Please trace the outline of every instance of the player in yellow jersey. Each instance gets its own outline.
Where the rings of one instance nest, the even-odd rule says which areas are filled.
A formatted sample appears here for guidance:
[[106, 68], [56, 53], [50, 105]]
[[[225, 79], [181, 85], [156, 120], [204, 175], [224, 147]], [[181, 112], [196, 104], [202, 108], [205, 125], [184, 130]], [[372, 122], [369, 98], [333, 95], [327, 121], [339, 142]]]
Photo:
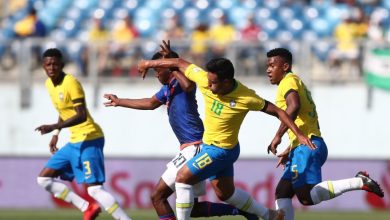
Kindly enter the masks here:
[[[59, 114], [58, 122], [51, 124], [42, 125], [36, 128], [42, 135], [53, 132], [52, 138], [49, 144], [50, 152], [53, 154], [39, 175], [37, 179], [38, 184], [57, 198], [61, 199], [76, 206], [80, 211], [84, 212], [84, 220], [88, 220], [95, 219], [100, 211], [100, 206], [95, 203], [90, 203], [73, 192], [64, 184], [54, 179], [58, 177], [64, 180], [71, 181], [75, 178], [79, 184], [85, 184], [89, 195], [101, 204], [101, 206], [117, 220], [128, 220], [130, 219], [125, 212], [121, 209], [113, 196], [102, 187], [105, 181], [104, 158], [103, 152], [104, 142], [104, 135], [99, 125], [95, 123], [88, 111], [86, 105], [84, 92], [80, 83], [73, 76], [63, 72], [64, 64], [61, 51], [55, 48], [52, 48], [45, 51], [43, 55], [43, 67], [48, 77], [45, 84], [51, 98], [53, 104]], [[68, 127], [71, 132], [70, 142], [61, 148], [57, 148], [58, 135], [61, 129]]]
[[276, 207], [284, 210], [286, 214], [285, 219], [290, 220], [294, 219], [294, 213], [291, 199], [295, 194], [303, 205], [314, 205], [326, 200], [336, 197], [347, 191], [356, 190], [364, 190], [372, 192], [383, 198], [383, 192], [379, 185], [364, 172], [359, 172], [355, 178], [346, 179], [335, 181], [326, 181], [322, 182], [321, 169], [327, 158], [328, 152], [327, 147], [321, 135], [316, 107], [309, 90], [298, 76], [292, 72], [292, 56], [291, 52], [284, 48], [277, 48], [267, 52], [267, 73], [271, 83], [278, 85], [276, 100], [276, 105], [286, 111], [289, 116], [303, 133], [310, 138], [317, 148], [311, 149], [304, 144], [300, 143], [298, 137], [282, 123], [268, 148], [268, 152], [276, 153], [277, 146], [281, 143], [282, 136], [287, 130], [290, 141], [290, 147], [286, 149], [283, 153], [279, 155], [280, 159], [278, 165], [282, 164], [286, 167], [284, 173], [276, 188]]
[[193, 203], [193, 193], [192, 186], [202, 180], [209, 179], [219, 199], [244, 211], [255, 214], [265, 219], [283, 219], [284, 215], [283, 211], [276, 212], [261, 205], [254, 200], [249, 194], [242, 190], [236, 189], [234, 185], [233, 164], [238, 158], [240, 150], [238, 139], [239, 130], [243, 120], [249, 111], [262, 111], [266, 113], [277, 117], [297, 134], [300, 143], [308, 145], [315, 148], [308, 137], [304, 136], [302, 133], [284, 111], [260, 97], [253, 91], [238, 81], [234, 79], [234, 68], [230, 60], [223, 58], [218, 58], [210, 60], [206, 66], [207, 72], [199, 67], [181, 58], [175, 59], [149, 60], [142, 60], [138, 65], [138, 69], [144, 76], [149, 68], [179, 68], [180, 72], [183, 72], [187, 78], [196, 83], [205, 100], [205, 118], [204, 122], [205, 130], [203, 137], [203, 146], [201, 152], [188, 161], [179, 171], [176, 178], [176, 212], [178, 220], [189, 219]]

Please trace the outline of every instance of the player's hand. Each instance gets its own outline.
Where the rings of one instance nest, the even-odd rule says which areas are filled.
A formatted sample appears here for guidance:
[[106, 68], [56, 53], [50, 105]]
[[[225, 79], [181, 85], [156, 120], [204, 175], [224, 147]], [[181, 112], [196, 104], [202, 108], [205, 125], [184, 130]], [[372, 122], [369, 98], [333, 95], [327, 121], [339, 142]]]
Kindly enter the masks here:
[[119, 104], [119, 99], [116, 95], [112, 94], [104, 94], [104, 98], [108, 99], [110, 101], [102, 103], [107, 107], [113, 106], [114, 107], [118, 106]]
[[51, 140], [49, 144], [50, 153], [53, 154], [57, 152], [58, 150], [57, 145], [58, 139], [58, 135], [53, 135]]
[[167, 42], [163, 40], [162, 43], [163, 44], [160, 44], [161, 51], [160, 52], [163, 56], [165, 59], [166, 57], [171, 51], [170, 44], [170, 40], [167, 41]]
[[138, 64], [138, 68], [137, 66], [138, 71], [141, 75], [143, 79], [145, 78], [148, 71], [147, 64], [147, 60], [141, 60]]
[[298, 138], [299, 142], [304, 145], [305, 145], [311, 149], [312, 150], [316, 149], [317, 148], [316, 146], [307, 136], [303, 135], [299, 135]]
[[288, 157], [289, 153], [288, 150], [286, 153], [286, 151], [282, 153], [278, 155], [277, 154], [278, 160], [278, 162], [276, 167], [277, 169], [280, 165], [284, 171], [285, 167], [285, 166], [288, 161]]
[[277, 148], [278, 146], [281, 142], [281, 137], [277, 136], [276, 135], [269, 146], [268, 145], [267, 151], [268, 155], [271, 151], [275, 156], [277, 152]]
[[36, 128], [35, 131], [39, 131], [41, 134], [42, 135], [49, 133], [56, 129], [57, 129], [56, 124], [52, 124], [50, 125], [42, 125]]

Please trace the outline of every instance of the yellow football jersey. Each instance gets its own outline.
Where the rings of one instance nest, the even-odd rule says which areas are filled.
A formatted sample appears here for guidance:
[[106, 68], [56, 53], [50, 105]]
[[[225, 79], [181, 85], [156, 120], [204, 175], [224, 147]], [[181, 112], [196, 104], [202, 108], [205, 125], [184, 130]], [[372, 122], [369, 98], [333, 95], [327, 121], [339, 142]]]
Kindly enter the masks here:
[[[59, 114], [61, 119], [64, 121], [76, 115], [76, 111], [74, 109], [75, 106], [80, 105], [80, 103], [73, 104], [72, 100], [81, 98], [85, 98], [84, 92], [82, 86], [72, 75], [66, 74], [60, 85], [54, 86], [50, 78], [47, 79], [45, 84], [51, 98], [52, 102], [54, 106], [57, 110]], [[71, 135], [70, 142], [74, 143], [83, 141], [88, 140], [92, 140], [98, 138], [103, 137], [103, 132], [99, 125], [95, 123], [88, 110], [87, 111], [87, 120], [80, 124], [70, 127]]]
[[[280, 109], [286, 110], [287, 106], [285, 96], [292, 90], [296, 91], [299, 96], [301, 106], [299, 111], [297, 117], [294, 122], [303, 133], [309, 137], [314, 136], [321, 137], [317, 113], [315, 104], [311, 96], [310, 92], [302, 81], [297, 75], [292, 73], [288, 73], [280, 82], [278, 86], [276, 100], [276, 104]], [[300, 144], [295, 134], [289, 129], [288, 133], [292, 147], [296, 147]]]
[[207, 72], [192, 63], [186, 70], [185, 74], [190, 80], [195, 82], [203, 95], [205, 103], [205, 118], [204, 122], [205, 131], [203, 137], [203, 142], [209, 145], [214, 145], [223, 148], [230, 149], [237, 145], [238, 141], [238, 135], [240, 127], [247, 113], [252, 110], [255, 111], [261, 111], [265, 105], [265, 100], [257, 95], [254, 91], [245, 86], [238, 81], [236, 81], [236, 88], [228, 94], [224, 95], [217, 95], [212, 93], [208, 88]]

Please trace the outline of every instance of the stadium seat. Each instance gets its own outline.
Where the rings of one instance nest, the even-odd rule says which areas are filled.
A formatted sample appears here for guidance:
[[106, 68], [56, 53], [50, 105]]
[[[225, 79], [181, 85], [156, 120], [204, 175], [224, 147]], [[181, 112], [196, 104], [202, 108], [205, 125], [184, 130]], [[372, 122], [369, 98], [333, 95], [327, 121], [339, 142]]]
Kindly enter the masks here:
[[235, 7], [238, 7], [238, 0], [218, 0], [220, 1], [216, 1], [216, 7], [217, 7], [225, 11], [226, 10], [228, 10]]
[[194, 29], [200, 22], [201, 18], [200, 20], [201, 15], [199, 10], [197, 8], [193, 7], [189, 7], [183, 10], [183, 16], [182, 14], [183, 23], [185, 30], [189, 31]]
[[293, 34], [289, 31], [288, 30], [284, 30], [280, 29], [281, 30], [277, 30], [275, 34], [275, 39], [283, 43], [285, 42], [289, 42], [293, 40], [294, 38]]
[[316, 42], [319, 38], [316, 32], [312, 30], [305, 30], [302, 32], [301, 39], [302, 41], [307, 42]]
[[155, 11], [160, 11], [165, 8], [166, 8], [169, 2], [168, 0], [145, 0], [145, 6]]
[[270, 38], [271, 38], [275, 37], [276, 33], [280, 27], [278, 22], [276, 20], [272, 19], [266, 19], [268, 20], [263, 20], [263, 22], [259, 22], [262, 24], [262, 30], [267, 33]]
[[259, 7], [261, 8], [257, 8], [254, 13], [254, 18], [257, 24], [262, 24], [263, 27], [263, 25], [265, 21], [274, 17], [273, 11], [270, 10], [270, 9], [263, 7]]
[[330, 50], [332, 49], [332, 44], [326, 41], [320, 41], [312, 45], [312, 47], [311, 49], [319, 60], [323, 62], [326, 62], [328, 59]]
[[288, 31], [292, 34], [294, 39], [301, 39], [303, 31], [304, 31], [305, 27], [304, 23], [301, 20], [297, 19], [293, 19], [289, 22], [285, 23], [285, 26]]
[[247, 23], [247, 19], [250, 14], [251, 16], [251, 12], [249, 9], [239, 6], [240, 7], [235, 7], [230, 9], [228, 12], [229, 21], [234, 25], [236, 29], [241, 29], [245, 27]]
[[137, 28], [140, 33], [141, 37], [149, 37], [153, 35], [156, 31], [157, 23], [159, 20], [159, 14], [149, 8], [145, 6], [140, 8], [136, 11], [136, 12], [134, 16], [134, 24]]
[[259, 2], [255, 0], [248, 0], [244, 1], [241, 1], [237, 4], [244, 8], [248, 9], [252, 11], [259, 6], [260, 6]]
[[316, 33], [318, 37], [322, 38], [331, 36], [333, 29], [328, 21], [328, 20], [321, 18], [315, 18], [311, 23], [311, 29]]

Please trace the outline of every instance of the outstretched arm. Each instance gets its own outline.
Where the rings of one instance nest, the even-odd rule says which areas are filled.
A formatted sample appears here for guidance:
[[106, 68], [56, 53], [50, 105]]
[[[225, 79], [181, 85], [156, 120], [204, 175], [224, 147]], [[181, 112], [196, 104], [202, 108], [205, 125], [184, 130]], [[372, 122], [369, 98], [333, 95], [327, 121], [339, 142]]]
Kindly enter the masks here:
[[316, 147], [307, 136], [304, 135], [301, 131], [295, 124], [293, 120], [289, 117], [287, 113], [270, 102], [266, 101], [266, 104], [262, 111], [268, 114], [272, 115], [276, 117], [290, 129], [297, 137], [300, 143], [305, 145], [312, 149], [315, 149]]
[[138, 64], [138, 70], [141, 74], [144, 79], [145, 77], [148, 69], [151, 68], [178, 68], [180, 72], [184, 73], [187, 68], [191, 63], [181, 58], [165, 58], [167, 59], [151, 60], [141, 60]]
[[86, 121], [87, 119], [87, 111], [84, 98], [80, 98], [78, 99], [72, 100], [74, 104], [79, 104], [73, 108], [76, 112], [76, 114], [72, 117], [64, 121], [60, 120], [57, 123], [53, 124], [46, 125], [42, 125], [36, 128], [35, 130], [40, 132], [42, 135], [48, 133], [49, 133], [56, 129], [61, 129], [67, 127], [69, 127], [80, 124]]
[[113, 94], [106, 94], [103, 97], [109, 100], [103, 104], [107, 107], [111, 107], [112, 106], [117, 107], [117, 106], [135, 109], [144, 110], [153, 110], [157, 108], [163, 104], [154, 96], [150, 98], [136, 99], [131, 99], [119, 98], [115, 95]]
[[[301, 105], [300, 106], [300, 101], [299, 96], [297, 92], [293, 90], [291, 90], [287, 95], [286, 99], [287, 109], [286, 107], [286, 112], [290, 118], [291, 118], [294, 122], [297, 116]], [[278, 130], [277, 131], [274, 138], [268, 148], [267, 150], [269, 154], [270, 150], [275, 156], [277, 152], [277, 147], [281, 142], [282, 137], [288, 129], [288, 127], [283, 123], [281, 123]]]

